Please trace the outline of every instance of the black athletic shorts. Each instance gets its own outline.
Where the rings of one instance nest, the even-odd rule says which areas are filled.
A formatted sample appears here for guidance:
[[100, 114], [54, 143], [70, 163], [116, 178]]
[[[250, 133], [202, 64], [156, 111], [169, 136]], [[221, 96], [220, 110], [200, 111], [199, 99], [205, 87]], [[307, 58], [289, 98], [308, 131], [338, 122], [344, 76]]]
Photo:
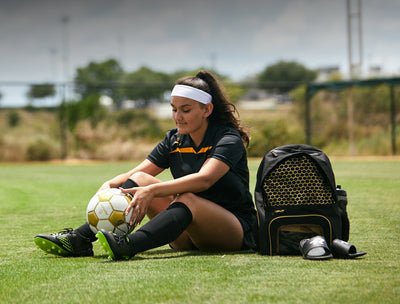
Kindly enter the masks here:
[[249, 224], [249, 223], [244, 217], [239, 214], [232, 213], [238, 218], [238, 219], [240, 223], [242, 226], [244, 234], [243, 238], [243, 242], [241, 250], [255, 250], [256, 248], [254, 225]]

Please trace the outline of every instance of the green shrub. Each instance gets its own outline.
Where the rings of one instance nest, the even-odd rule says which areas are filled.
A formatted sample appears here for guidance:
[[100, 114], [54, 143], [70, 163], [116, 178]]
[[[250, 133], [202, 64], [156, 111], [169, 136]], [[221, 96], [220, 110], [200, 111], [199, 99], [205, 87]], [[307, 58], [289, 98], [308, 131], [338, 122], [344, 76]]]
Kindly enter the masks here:
[[130, 129], [131, 137], [136, 138], [140, 137], [152, 139], [158, 139], [164, 136], [164, 133], [161, 128], [159, 124], [158, 120], [154, 119], [151, 115], [144, 110], [134, 109], [136, 110], [129, 110], [121, 111], [116, 114], [116, 121], [119, 125]]
[[269, 122], [268, 123], [253, 129], [250, 144], [248, 150], [248, 155], [252, 157], [260, 157], [265, 155], [269, 151], [276, 147], [288, 144], [296, 144], [303, 143], [304, 139], [304, 135], [303, 137], [300, 130], [290, 130], [287, 120], [280, 119], [280, 120]]
[[45, 161], [49, 160], [53, 158], [55, 154], [55, 150], [51, 144], [50, 142], [46, 141], [43, 139], [38, 139], [38, 140], [30, 144], [27, 148], [26, 154], [26, 158], [31, 161]]
[[60, 106], [59, 111], [59, 117], [64, 116], [67, 118], [69, 130], [73, 131], [78, 123], [80, 121], [88, 119], [93, 127], [94, 127], [102, 120], [106, 117], [107, 113], [106, 109], [101, 105], [99, 100], [100, 96], [96, 94], [92, 94], [79, 101], [71, 101], [65, 104]]
[[20, 116], [18, 112], [19, 111], [14, 110], [10, 110], [7, 115], [8, 120], [8, 124], [10, 127], [14, 127], [18, 126], [18, 125], [20, 121]]

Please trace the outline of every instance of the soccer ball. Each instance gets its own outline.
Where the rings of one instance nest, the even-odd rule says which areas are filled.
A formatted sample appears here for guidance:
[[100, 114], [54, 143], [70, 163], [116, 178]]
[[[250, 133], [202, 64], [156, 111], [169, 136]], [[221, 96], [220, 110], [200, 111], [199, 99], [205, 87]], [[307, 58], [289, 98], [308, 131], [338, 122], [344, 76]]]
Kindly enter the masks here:
[[89, 224], [92, 231], [96, 233], [101, 229], [118, 234], [123, 234], [132, 232], [133, 228], [129, 224], [132, 214], [133, 208], [127, 216], [124, 211], [131, 201], [131, 197], [121, 192], [119, 189], [113, 188], [109, 189], [106, 189], [99, 192], [94, 195], [89, 202], [87, 209], [87, 221]]

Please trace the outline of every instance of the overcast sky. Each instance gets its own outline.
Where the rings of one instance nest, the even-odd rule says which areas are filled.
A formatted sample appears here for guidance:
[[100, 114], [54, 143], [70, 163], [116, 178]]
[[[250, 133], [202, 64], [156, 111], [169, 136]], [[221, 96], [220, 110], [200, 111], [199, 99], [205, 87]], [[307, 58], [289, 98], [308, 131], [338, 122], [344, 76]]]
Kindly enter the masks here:
[[[312, 69], [329, 66], [339, 66], [343, 74], [348, 73], [348, 54], [346, 8], [346, 0], [245, 0], [86, 0], [0, 0], [0, 90], [3, 94], [1, 105], [20, 102], [9, 98], [15, 98], [15, 93], [8, 93], [10, 86], [4, 86], [5, 82], [21, 81], [36, 82], [62, 81], [64, 63], [68, 66], [67, 76], [69, 80], [73, 79], [76, 68], [85, 66], [91, 61], [103, 61], [110, 58], [117, 58], [128, 73], [144, 65], [158, 71], [171, 72], [181, 69], [192, 69], [202, 66], [215, 69], [235, 80], [240, 80], [260, 72], [267, 66], [281, 60], [295, 60]], [[362, 19], [364, 66], [364, 72], [372, 65], [380, 65], [388, 75], [400, 75], [400, 0], [362, 0]], [[70, 19], [66, 24], [61, 21], [64, 15]], [[355, 61], [359, 57], [355, 48]], [[354, 4], [352, 10], [357, 11]]]

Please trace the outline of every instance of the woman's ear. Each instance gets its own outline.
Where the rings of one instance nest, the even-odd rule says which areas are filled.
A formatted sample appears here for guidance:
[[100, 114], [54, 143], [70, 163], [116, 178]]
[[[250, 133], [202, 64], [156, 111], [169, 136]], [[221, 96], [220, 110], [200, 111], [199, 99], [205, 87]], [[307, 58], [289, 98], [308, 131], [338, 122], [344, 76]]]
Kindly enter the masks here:
[[204, 117], [209, 117], [211, 114], [213, 110], [213, 106], [214, 107], [212, 103], [209, 103], [204, 105], [205, 109], [204, 113]]

